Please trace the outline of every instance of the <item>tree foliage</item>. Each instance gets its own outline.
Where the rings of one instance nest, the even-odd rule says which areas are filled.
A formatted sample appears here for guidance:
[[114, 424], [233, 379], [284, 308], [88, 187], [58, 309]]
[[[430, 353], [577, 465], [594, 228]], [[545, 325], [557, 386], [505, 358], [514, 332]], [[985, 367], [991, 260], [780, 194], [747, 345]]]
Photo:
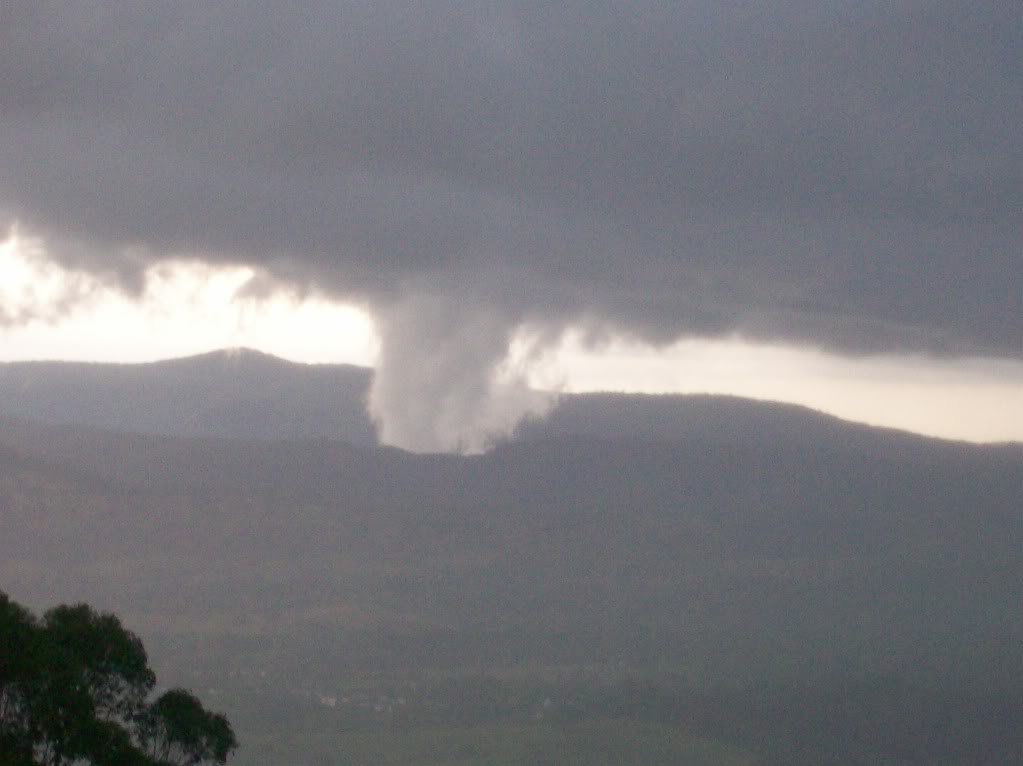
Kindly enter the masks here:
[[123, 627], [115, 615], [98, 613], [87, 605], [60, 606], [45, 613], [40, 619], [0, 591], [0, 762], [6, 766], [66, 766], [84, 764], [92, 766], [199, 766], [225, 763], [238, 744], [225, 716], [208, 712], [190, 692], [174, 688], [151, 700], [156, 681], [140, 638]]

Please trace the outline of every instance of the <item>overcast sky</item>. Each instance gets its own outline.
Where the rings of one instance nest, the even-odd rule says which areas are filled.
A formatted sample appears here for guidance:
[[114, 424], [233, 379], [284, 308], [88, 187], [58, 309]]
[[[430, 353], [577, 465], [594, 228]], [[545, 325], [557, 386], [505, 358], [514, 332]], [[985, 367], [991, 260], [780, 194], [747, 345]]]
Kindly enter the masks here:
[[444, 449], [483, 427], [509, 423], [533, 405], [519, 377], [493, 382], [514, 338], [533, 338], [532, 360], [561, 343], [566, 327], [591, 340], [622, 336], [665, 347], [683, 338], [745, 338], [745, 349], [814, 348], [833, 357], [883, 359], [901, 369], [986, 370], [1012, 409], [1023, 336], [1023, 5], [1012, 2], [628, 2], [297, 2], [285, 4], [7, 0], [0, 9], [0, 217], [44, 243], [46, 255], [83, 275], [72, 288], [41, 307], [2, 313], [9, 327], [66, 311], [107, 283], [140, 295], [152, 265], [179, 259], [251, 268], [250, 296], [266, 298], [278, 292], [353, 302], [369, 311], [380, 343], [371, 405], [389, 442], [420, 449]]

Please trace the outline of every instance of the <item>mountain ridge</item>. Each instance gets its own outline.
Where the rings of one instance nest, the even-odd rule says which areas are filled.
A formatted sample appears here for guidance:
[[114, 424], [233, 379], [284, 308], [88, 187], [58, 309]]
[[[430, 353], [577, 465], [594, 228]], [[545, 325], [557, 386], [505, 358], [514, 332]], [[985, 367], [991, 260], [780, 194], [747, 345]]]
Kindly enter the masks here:
[[[67, 362], [0, 362], [0, 416], [156, 435], [274, 440], [323, 438], [365, 446], [378, 446], [376, 428], [365, 408], [373, 370], [355, 365], [298, 363], [244, 347], [145, 363]], [[817, 440], [836, 448], [844, 441], [858, 449], [871, 449], [893, 440], [905, 446], [971, 444], [961, 441], [925, 436], [906, 431], [849, 421], [802, 405], [711, 394], [651, 394], [596, 392], [562, 395], [545, 419], [522, 422], [506, 442], [567, 435], [622, 436], [662, 439], [697, 439], [723, 442]], [[1019, 441], [993, 444], [1023, 446]]]

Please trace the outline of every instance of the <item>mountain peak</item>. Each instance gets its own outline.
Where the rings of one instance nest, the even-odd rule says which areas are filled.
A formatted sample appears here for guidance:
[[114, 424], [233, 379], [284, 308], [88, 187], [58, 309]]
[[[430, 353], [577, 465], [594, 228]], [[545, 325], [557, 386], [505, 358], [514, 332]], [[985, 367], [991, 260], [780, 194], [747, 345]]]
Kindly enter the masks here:
[[243, 365], [257, 364], [290, 365], [295, 363], [280, 357], [261, 351], [246, 347], [234, 347], [216, 350], [194, 355], [163, 360], [155, 364], [220, 364]]

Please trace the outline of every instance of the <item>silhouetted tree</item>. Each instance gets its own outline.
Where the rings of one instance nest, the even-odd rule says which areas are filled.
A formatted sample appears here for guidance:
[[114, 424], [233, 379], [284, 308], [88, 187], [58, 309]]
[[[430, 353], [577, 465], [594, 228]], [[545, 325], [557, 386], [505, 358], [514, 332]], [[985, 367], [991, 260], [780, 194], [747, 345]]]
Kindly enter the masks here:
[[161, 764], [172, 764], [176, 766], [192, 766], [203, 763], [224, 763], [236, 744], [230, 725], [224, 716], [206, 711], [195, 696], [183, 689], [174, 689], [163, 694], [149, 707], [143, 716], [141, 730], [149, 755]]
[[187, 691], [174, 689], [149, 702], [156, 681], [140, 638], [123, 627], [115, 615], [97, 613], [88, 605], [61, 606], [47, 612], [41, 620], [0, 592], [0, 764], [7, 766], [61, 766], [84, 763], [93, 766], [195, 766], [224, 763], [238, 743], [225, 716], [210, 713]]

